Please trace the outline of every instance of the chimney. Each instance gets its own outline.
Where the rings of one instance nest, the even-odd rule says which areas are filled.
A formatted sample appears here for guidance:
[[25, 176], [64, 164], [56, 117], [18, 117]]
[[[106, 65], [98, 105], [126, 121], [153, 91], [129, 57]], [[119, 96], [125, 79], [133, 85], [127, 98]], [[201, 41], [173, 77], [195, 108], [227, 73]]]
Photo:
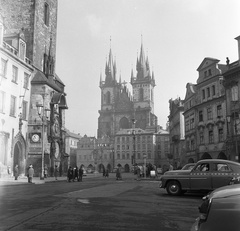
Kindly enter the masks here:
[[240, 36], [239, 36], [235, 38], [237, 40], [238, 44], [238, 59], [240, 62]]

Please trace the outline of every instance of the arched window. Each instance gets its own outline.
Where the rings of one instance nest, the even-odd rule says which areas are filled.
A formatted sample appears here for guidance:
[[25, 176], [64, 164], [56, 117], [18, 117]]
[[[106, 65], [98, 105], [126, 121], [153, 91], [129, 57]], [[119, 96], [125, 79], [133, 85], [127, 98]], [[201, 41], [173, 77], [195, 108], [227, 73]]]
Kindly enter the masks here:
[[140, 88], [139, 91], [139, 101], [143, 101], [144, 97], [144, 92], [143, 88]]
[[120, 129], [128, 129], [129, 127], [129, 122], [127, 118], [125, 117], [121, 118], [121, 119], [119, 123], [119, 125]]
[[110, 104], [111, 100], [110, 99], [110, 93], [109, 90], [106, 94], [106, 104]]

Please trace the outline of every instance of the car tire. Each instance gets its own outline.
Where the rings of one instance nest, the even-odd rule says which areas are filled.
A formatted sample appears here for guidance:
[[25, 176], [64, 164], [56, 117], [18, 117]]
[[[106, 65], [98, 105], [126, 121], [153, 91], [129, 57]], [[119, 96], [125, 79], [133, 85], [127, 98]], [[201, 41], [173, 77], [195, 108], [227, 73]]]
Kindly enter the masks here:
[[180, 195], [181, 193], [182, 192], [180, 183], [176, 181], [171, 181], [167, 183], [167, 185], [166, 189], [169, 195]]

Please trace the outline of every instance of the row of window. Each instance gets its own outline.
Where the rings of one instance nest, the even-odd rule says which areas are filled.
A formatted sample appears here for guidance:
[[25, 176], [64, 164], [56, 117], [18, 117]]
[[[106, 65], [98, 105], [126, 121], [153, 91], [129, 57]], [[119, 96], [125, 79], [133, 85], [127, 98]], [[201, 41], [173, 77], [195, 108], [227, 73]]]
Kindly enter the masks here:
[[[117, 153], [116, 159], [131, 159], [131, 157], [129, 153], [121, 153], [123, 154]], [[144, 157], [145, 153], [138, 153], [140, 152], [136, 153], [136, 154], [135, 158], [139, 160], [143, 160], [143, 155]], [[147, 158], [150, 159], [152, 158], [152, 156], [151, 152], [148, 152], [147, 154]]]
[[[2, 58], [1, 58], [0, 75], [1, 76], [5, 78], [7, 77], [7, 65], [8, 61]], [[17, 67], [13, 65], [12, 66], [12, 77], [11, 81], [14, 83], [18, 84], [20, 77], [19, 79], [19, 74], [18, 67]], [[23, 88], [26, 89], [28, 89], [29, 85], [29, 80], [30, 76], [29, 74], [24, 72], [23, 84]]]
[[213, 97], [216, 95], [216, 89], [215, 85], [212, 85], [210, 88], [210, 86], [205, 89], [202, 89], [202, 100], [204, 100], [208, 98]]
[[[190, 114], [192, 115], [186, 117], [185, 123], [185, 127], [186, 131], [188, 131], [195, 128], [195, 123], [194, 114]], [[207, 115], [206, 113], [207, 119], [208, 120], [212, 120], [213, 118], [213, 111], [212, 107], [208, 107], [207, 110]], [[217, 118], [221, 117], [223, 116], [222, 111], [222, 105], [220, 104], [221, 105], [217, 105]], [[200, 110], [198, 114], [198, 116], [199, 122], [203, 122], [204, 120], [204, 115], [203, 110]]]
[[[11, 95], [10, 98], [10, 108], [9, 115], [15, 117], [16, 117], [17, 104], [17, 100], [16, 96]], [[6, 104], [8, 100], [6, 98], [6, 92], [2, 91], [0, 91], [0, 113], [7, 113], [6, 110]], [[21, 117], [23, 120], [27, 120], [27, 116], [28, 102], [23, 100], [22, 105], [21, 104], [22, 108]]]
[[[147, 148], [148, 150], [152, 150], [152, 145], [150, 144], [146, 144], [148, 145], [141, 143], [143, 144], [138, 144], [134, 147], [138, 150], [145, 149]], [[121, 150], [130, 150], [130, 145], [121, 145], [123, 146], [117, 145], [117, 150], [120, 150], [121, 147]]]
[[[105, 95], [104, 93], [104, 101], [106, 104], [110, 104], [111, 102], [111, 94], [108, 90], [108, 93], [107, 91]], [[138, 93], [138, 101], [144, 101], [144, 89], [142, 88], [141, 87], [138, 91], [139, 95]], [[151, 99], [153, 99], [153, 91], [151, 88]]]
[[[146, 142], [147, 139], [147, 142], [152, 142], [151, 136], [137, 135], [136, 134], [135, 139], [137, 142]], [[128, 136], [126, 137], [117, 137], [117, 143], [120, 143], [122, 140], [122, 143], [126, 143], [124, 142], [128, 143], [130, 142], [130, 137]], [[132, 140], [134, 138], [132, 137], [131, 137]]]
[[[194, 150], [196, 149], [196, 144], [195, 140], [188, 140], [187, 139], [186, 144], [187, 151]], [[214, 134], [213, 130], [209, 130], [211, 131], [208, 131], [208, 142], [209, 144], [213, 144], [214, 142]], [[218, 129], [218, 140], [219, 142], [223, 142], [224, 140], [224, 136], [223, 129]], [[204, 145], [205, 143], [205, 138], [203, 133], [200, 133], [199, 137], [199, 141], [200, 145]]]

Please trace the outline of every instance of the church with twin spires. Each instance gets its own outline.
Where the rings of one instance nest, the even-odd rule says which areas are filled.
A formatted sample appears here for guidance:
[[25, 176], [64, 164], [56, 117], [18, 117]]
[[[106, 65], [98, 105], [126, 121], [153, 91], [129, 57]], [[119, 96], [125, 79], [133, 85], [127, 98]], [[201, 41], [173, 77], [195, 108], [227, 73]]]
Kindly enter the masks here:
[[126, 86], [126, 82], [121, 80], [121, 76], [117, 77], [117, 71], [116, 62], [113, 58], [111, 47], [110, 49], [108, 59], [106, 62], [105, 71], [105, 77], [103, 81], [101, 74], [100, 78], [99, 86], [101, 90], [101, 108], [99, 111], [98, 126], [98, 130], [97, 134], [98, 138], [107, 137], [113, 138], [117, 132], [123, 129], [138, 128], [151, 132], [157, 132], [158, 125], [158, 121], [157, 117], [154, 113], [154, 92], [155, 82], [154, 73], [150, 71], [148, 57], [144, 53], [143, 44], [141, 44], [140, 54], [137, 58], [136, 67], [136, 76], [133, 70], [131, 72], [130, 83], [132, 86], [132, 93]]

